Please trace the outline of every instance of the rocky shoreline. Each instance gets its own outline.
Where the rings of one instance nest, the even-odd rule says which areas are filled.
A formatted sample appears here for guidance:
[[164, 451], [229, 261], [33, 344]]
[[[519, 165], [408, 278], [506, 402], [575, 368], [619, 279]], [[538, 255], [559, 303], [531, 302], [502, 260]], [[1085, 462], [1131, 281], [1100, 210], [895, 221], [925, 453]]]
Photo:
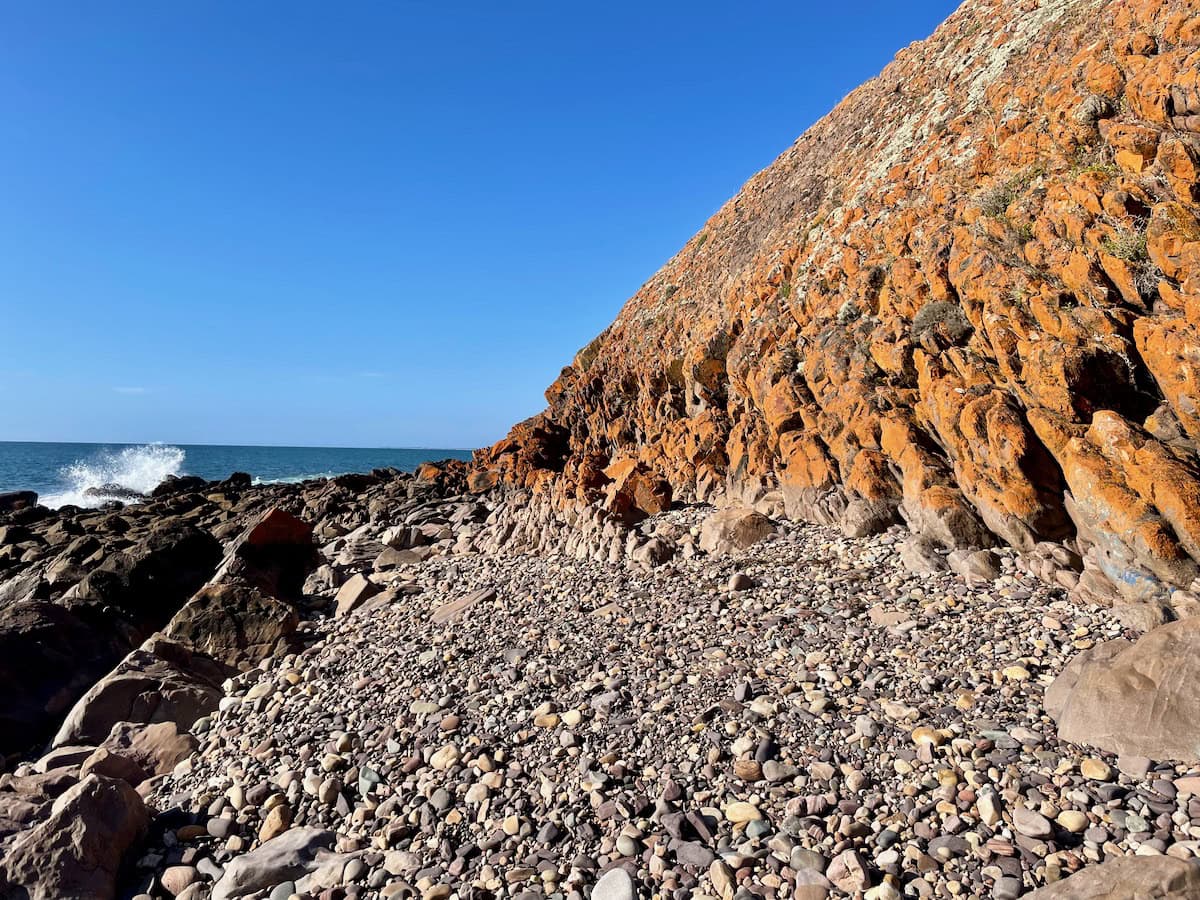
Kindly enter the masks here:
[[[902, 527], [860, 538], [735, 507], [670, 504], [644, 490], [588, 507], [498, 488], [472, 493], [466, 466], [447, 462], [410, 475], [388, 471], [296, 485], [250, 486], [245, 479], [178, 486], [141, 505], [99, 511], [24, 509], [0, 514], [0, 615], [7, 774], [0, 775], [0, 897], [208, 898], [497, 897], [601, 898], [1086, 897], [1086, 880], [1157, 886], [1148, 896], [1196, 896], [1200, 888], [1200, 760], [1186, 692], [1195, 648], [1187, 621], [1164, 626], [1138, 641], [1128, 624], [1070, 592], [1071, 548], [967, 552], [932, 565]], [[1169, 678], [1133, 661], [1144, 682], [1122, 696], [1120, 660], [1150, 642]], [[1159, 729], [1121, 727], [1148, 708]]]

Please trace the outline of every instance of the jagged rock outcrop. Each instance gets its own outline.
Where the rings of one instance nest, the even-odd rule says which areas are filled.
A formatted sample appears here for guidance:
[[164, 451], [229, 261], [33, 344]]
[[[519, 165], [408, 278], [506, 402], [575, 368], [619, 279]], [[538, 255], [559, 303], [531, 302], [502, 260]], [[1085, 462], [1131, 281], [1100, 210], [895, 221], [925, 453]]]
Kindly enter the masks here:
[[721, 209], [627, 304], [613, 324], [579, 353], [546, 393], [549, 407], [478, 456], [470, 485], [479, 490], [503, 480], [565, 499], [601, 500], [614, 462], [632, 459], [685, 500], [721, 497], [864, 534], [900, 520], [944, 550], [1063, 543], [1083, 558], [1077, 589], [1111, 604], [1146, 606], [1142, 626], [1192, 611], [1200, 553], [1200, 103], [1200, 8], [1191, 0], [969, 0], [928, 40], [905, 48], [882, 74], [852, 93]]

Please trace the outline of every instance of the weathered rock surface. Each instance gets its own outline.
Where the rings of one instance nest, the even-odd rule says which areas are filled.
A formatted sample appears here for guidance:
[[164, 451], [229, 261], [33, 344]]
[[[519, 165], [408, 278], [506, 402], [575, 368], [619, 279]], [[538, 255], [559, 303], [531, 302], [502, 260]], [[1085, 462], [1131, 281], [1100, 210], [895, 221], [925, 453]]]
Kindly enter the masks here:
[[181, 729], [187, 729], [200, 717], [215, 708], [221, 695], [220, 684], [225, 676], [225, 669], [206, 656], [193, 653], [185, 647], [162, 638], [155, 638], [131, 653], [110, 673], [88, 690], [69, 712], [52, 742], [55, 747], [77, 744], [101, 744], [118, 722], [144, 723], [173, 722]]
[[297, 628], [299, 617], [294, 607], [263, 593], [258, 589], [243, 583], [224, 583], [205, 586], [173, 617], [163, 632], [165, 637], [186, 647], [194, 653], [202, 653], [234, 669], [255, 663], [285, 645]]
[[867, 534], [902, 518], [917, 534], [948, 550], [986, 548], [1002, 541], [1027, 552], [1040, 542], [1068, 542], [1083, 561], [1071, 588], [1108, 604], [1171, 608], [1178, 616], [1195, 614], [1191, 591], [1200, 557], [1200, 130], [1195, 98], [1200, 49], [1198, 10], [1190, 0], [969, 0], [926, 41], [907, 46], [881, 74], [853, 92], [730, 200], [628, 303], [612, 325], [580, 351], [546, 392], [549, 407], [477, 457], [476, 486], [506, 481], [565, 500], [609, 497], [632, 460], [648, 479], [665, 479], [677, 500], [719, 499]]
[[1164, 624], [1131, 643], [1125, 640], [1107, 642], [1080, 653], [1047, 691], [1046, 707], [1057, 722], [1061, 738], [1125, 755], [1200, 763], [1200, 618]]
[[1062, 881], [1029, 894], [1029, 900], [1192, 900], [1200, 896], [1200, 866], [1194, 862], [1164, 857], [1148, 856], [1116, 859], [1099, 866], [1088, 868]]
[[701, 527], [700, 540], [700, 548], [709, 553], [729, 553], [747, 549], [775, 531], [774, 526], [766, 516], [753, 510], [742, 508], [730, 508], [717, 511], [706, 518]]
[[148, 814], [139, 795], [124, 781], [91, 774], [56, 800], [49, 818], [24, 835], [8, 850], [0, 864], [0, 896], [33, 900], [109, 900], [116, 895], [116, 880], [124, 854], [146, 829]]
[[169, 773], [177, 763], [186, 758], [195, 750], [198, 741], [189, 734], [180, 732], [174, 720], [146, 725], [122, 722], [115, 724], [109, 735], [96, 750], [82, 762], [80, 772], [82, 778], [93, 772], [110, 777], [121, 778], [135, 787], [143, 781], [154, 776]]

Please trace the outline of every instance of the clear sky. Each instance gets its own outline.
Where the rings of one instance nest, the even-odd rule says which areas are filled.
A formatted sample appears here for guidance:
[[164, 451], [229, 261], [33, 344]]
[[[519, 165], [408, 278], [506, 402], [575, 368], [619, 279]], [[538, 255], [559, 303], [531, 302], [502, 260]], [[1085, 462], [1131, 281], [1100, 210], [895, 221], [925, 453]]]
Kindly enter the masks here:
[[0, 4], [0, 439], [450, 447], [492, 443], [513, 423], [544, 408], [542, 392], [578, 349], [609, 323], [624, 302], [734, 192], [857, 84], [877, 73], [903, 45], [928, 35], [957, 4], [949, 1], [806, 3], [707, 2], [317, 2], [15, 0]]

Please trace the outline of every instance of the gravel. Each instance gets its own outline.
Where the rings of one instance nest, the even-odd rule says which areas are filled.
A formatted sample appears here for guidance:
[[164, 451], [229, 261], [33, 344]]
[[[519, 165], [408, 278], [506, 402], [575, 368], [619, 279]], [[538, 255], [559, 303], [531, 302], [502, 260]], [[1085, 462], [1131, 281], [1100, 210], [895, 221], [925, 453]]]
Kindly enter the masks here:
[[[930, 897], [1013, 898], [1094, 862], [1137, 852], [1195, 856], [1200, 830], [1200, 797], [1174, 785], [1185, 769], [1113, 759], [1059, 742], [1042, 704], [1042, 691], [1076, 652], [1123, 633], [1104, 609], [1079, 606], [1021, 569], [1012, 551], [997, 551], [1001, 575], [969, 586], [953, 573], [912, 574], [899, 562], [903, 531], [854, 540], [829, 529], [783, 523], [776, 534], [740, 553], [681, 555], [657, 568], [504, 552], [438, 556], [373, 578], [411, 586], [351, 615], [308, 623], [314, 640], [302, 653], [268, 660], [227, 683], [227, 699], [202, 729], [198, 753], [155, 786], [149, 802], [163, 811], [139, 867], [142, 891], [163, 898], [177, 885], [202, 897], [227, 866], [271, 836], [302, 826], [333, 833], [336, 846], [321, 874], [283, 877], [263, 897], [548, 897], [560, 900], [649, 898]], [[693, 506], [661, 515], [656, 526], [696, 537], [708, 509]], [[452, 615], [437, 609], [471, 595], [477, 598]]]

